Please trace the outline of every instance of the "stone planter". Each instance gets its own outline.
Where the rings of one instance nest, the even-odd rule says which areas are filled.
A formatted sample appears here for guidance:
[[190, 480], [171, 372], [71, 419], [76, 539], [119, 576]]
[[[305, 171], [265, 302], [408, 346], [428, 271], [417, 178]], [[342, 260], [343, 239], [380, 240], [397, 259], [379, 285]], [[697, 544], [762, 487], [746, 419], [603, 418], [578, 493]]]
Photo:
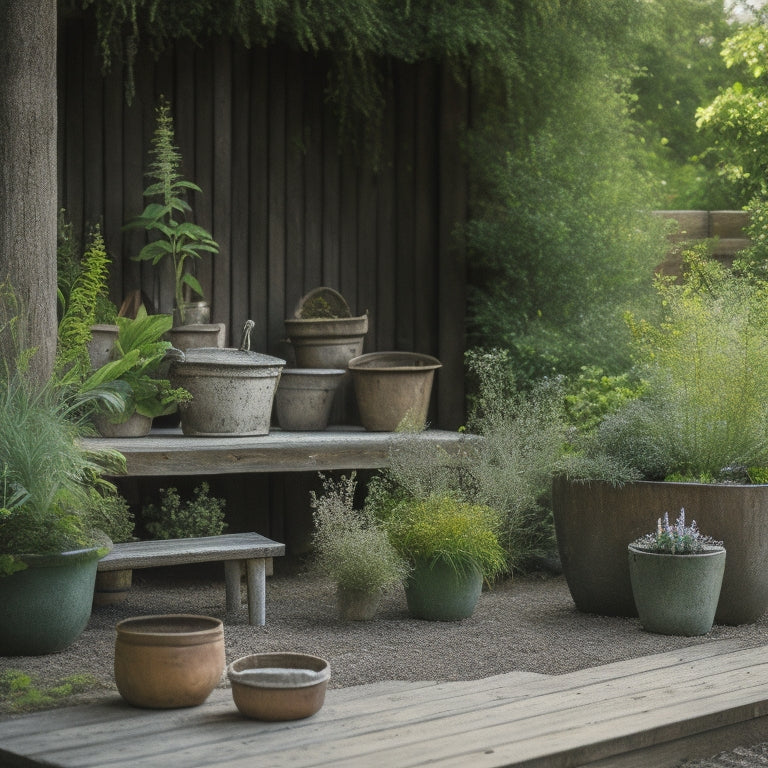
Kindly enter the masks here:
[[283, 429], [292, 431], [315, 430], [324, 430], [327, 426], [335, 394], [346, 373], [343, 369], [286, 369], [282, 371], [275, 398], [276, 413], [279, 426]]
[[668, 635], [699, 636], [711, 631], [720, 594], [726, 560], [725, 548], [718, 547], [699, 554], [662, 554], [645, 551], [629, 545], [628, 549], [629, 569], [634, 599], [642, 626], [646, 631]]
[[352, 375], [362, 425], [369, 431], [394, 431], [401, 426], [418, 430], [425, 426], [435, 371], [441, 367], [440, 361], [428, 355], [409, 352], [376, 352], [353, 358], [348, 365]]
[[102, 437], [114, 438], [121, 438], [142, 437], [147, 435], [151, 430], [153, 419], [135, 412], [126, 421], [119, 423], [112, 422], [106, 414], [98, 414], [94, 417], [94, 424], [97, 430]]
[[22, 556], [28, 568], [0, 578], [0, 656], [39, 655], [61, 651], [73, 643], [84, 630], [90, 618], [98, 560], [102, 555], [96, 547], [59, 554]]
[[207, 301], [198, 301], [196, 302], [185, 302], [183, 305], [183, 319], [177, 307], [173, 309], [173, 326], [208, 324], [210, 321], [210, 307]]
[[169, 378], [173, 386], [186, 388], [192, 394], [192, 401], [179, 406], [182, 430], [185, 435], [212, 436], [240, 436], [268, 434], [274, 397], [284, 360], [250, 351], [250, 332], [254, 323], [248, 320], [243, 332], [243, 340], [239, 349], [229, 348], [209, 348], [193, 349], [181, 354], [184, 359], [174, 361], [170, 367]]
[[118, 336], [119, 329], [117, 325], [101, 324], [91, 326], [91, 340], [88, 345], [88, 351], [91, 367], [92, 369], [96, 370], [112, 360], [112, 355]]
[[379, 607], [382, 597], [382, 593], [379, 589], [373, 592], [357, 589], [338, 587], [337, 592], [337, 607], [340, 618], [344, 620], [359, 621], [365, 621], [373, 619]]
[[667, 512], [674, 516], [685, 507], [687, 520], [695, 519], [700, 529], [717, 540], [722, 540], [728, 554], [715, 622], [735, 625], [756, 622], [768, 608], [768, 530], [768, 485], [748, 485], [642, 482], [615, 487], [603, 482], [578, 482], [556, 477], [553, 483], [553, 512], [559, 552], [568, 586], [577, 608], [582, 611], [604, 615], [637, 616], [632, 592], [627, 557], [627, 545], [652, 529], [657, 519]]
[[184, 351], [196, 348], [224, 348], [226, 341], [226, 327], [224, 323], [214, 323], [212, 324], [189, 324], [181, 326], [175, 326], [169, 331], [168, 336], [174, 348]]
[[203, 703], [221, 679], [225, 666], [225, 651], [223, 625], [221, 620], [212, 617], [177, 614], [137, 617], [123, 620], [116, 625], [115, 658], [114, 662], [115, 680], [121, 696], [135, 706], [154, 708], [174, 708], [195, 706]]
[[416, 562], [405, 583], [405, 594], [410, 615], [416, 618], [445, 621], [454, 621], [463, 619], [472, 615], [482, 591], [483, 578], [480, 569], [474, 569], [458, 572], [450, 565], [441, 561], [431, 564], [424, 562]]

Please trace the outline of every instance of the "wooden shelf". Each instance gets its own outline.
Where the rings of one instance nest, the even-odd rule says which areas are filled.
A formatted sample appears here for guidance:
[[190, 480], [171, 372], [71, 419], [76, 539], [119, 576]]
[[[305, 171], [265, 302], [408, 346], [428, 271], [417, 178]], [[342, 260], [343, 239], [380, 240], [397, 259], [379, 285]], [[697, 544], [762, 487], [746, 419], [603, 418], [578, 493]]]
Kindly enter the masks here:
[[252, 437], [186, 437], [177, 429], [159, 429], [142, 438], [88, 438], [82, 442], [90, 449], [113, 448], [126, 456], [127, 477], [151, 476], [316, 471], [339, 469], [373, 469], [388, 466], [391, 451], [404, 441], [413, 440], [440, 447], [452, 454], [474, 436], [452, 431], [426, 430], [420, 433], [376, 433], [353, 427], [333, 427], [321, 432], [287, 432], [275, 429], [267, 435]]

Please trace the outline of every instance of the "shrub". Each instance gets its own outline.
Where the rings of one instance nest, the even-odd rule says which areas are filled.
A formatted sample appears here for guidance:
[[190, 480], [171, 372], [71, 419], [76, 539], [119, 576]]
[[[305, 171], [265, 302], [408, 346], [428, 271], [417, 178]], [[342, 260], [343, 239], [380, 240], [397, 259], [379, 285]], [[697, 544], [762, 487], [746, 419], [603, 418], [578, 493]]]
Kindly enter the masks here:
[[226, 527], [224, 520], [224, 500], [209, 496], [209, 484], [203, 481], [194, 491], [194, 498], [182, 501], [177, 489], [173, 487], [160, 490], [160, 505], [151, 504], [146, 506], [143, 511], [145, 527], [148, 533], [156, 539], [187, 538], [220, 535]]

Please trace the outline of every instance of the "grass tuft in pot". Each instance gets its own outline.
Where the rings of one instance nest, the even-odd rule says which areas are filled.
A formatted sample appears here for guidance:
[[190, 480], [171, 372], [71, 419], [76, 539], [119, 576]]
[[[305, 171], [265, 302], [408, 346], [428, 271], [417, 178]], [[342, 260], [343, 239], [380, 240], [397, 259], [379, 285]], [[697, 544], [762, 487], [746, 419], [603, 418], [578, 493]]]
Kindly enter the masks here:
[[337, 586], [340, 612], [343, 618], [362, 619], [372, 618], [382, 594], [403, 582], [409, 570], [405, 561], [391, 544], [386, 532], [368, 511], [354, 508], [356, 477], [354, 473], [349, 477], [343, 477], [336, 481], [324, 476], [322, 493], [311, 492], [311, 502], [314, 526], [313, 540], [315, 564], [318, 570], [331, 579]]

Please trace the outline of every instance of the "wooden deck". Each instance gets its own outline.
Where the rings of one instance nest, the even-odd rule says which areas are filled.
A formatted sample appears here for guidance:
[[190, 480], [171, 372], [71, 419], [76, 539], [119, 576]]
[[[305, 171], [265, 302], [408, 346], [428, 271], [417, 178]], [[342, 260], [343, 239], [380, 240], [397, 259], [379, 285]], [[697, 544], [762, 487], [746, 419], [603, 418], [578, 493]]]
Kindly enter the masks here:
[[289, 432], [273, 429], [268, 435], [252, 437], [186, 437], [177, 429], [154, 430], [149, 436], [141, 438], [88, 438], [82, 442], [91, 449], [114, 448], [126, 456], [127, 476], [154, 476], [267, 472], [290, 472], [359, 469], [377, 469], [388, 465], [391, 450], [402, 440], [413, 440], [443, 447], [448, 452], [456, 451], [473, 436], [457, 432], [430, 429], [419, 433], [376, 433], [353, 427], [333, 428], [319, 432]]
[[655, 768], [676, 765], [680, 759], [709, 756], [737, 745], [768, 740], [768, 655], [765, 648], [739, 649], [733, 641], [713, 641], [681, 650], [554, 676], [515, 672], [477, 681], [440, 683], [389, 682], [329, 691], [323, 709], [310, 719], [286, 723], [263, 723], [240, 718], [228, 689], [217, 689], [203, 706], [185, 710], [155, 711], [132, 708], [115, 695], [102, 703], [49, 711], [0, 722], [0, 766], [57, 766], [61, 768], [228, 768], [324, 766], [443, 766], [561, 768], [577, 766]]

